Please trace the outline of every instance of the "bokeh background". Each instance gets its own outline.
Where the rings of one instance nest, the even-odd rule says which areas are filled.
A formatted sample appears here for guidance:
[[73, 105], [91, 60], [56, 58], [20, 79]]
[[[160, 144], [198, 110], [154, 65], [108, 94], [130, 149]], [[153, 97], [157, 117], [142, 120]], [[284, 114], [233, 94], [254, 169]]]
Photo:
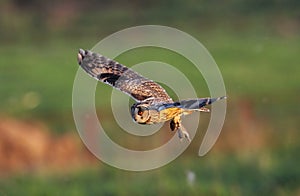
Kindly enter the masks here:
[[[257, 0], [197, 1], [193, 0], [141, 1], [85, 1], [59, 0], [49, 1], [27, 0], [1, 0], [0, 6], [0, 195], [170, 195], [300, 195], [300, 189], [300, 135], [299, 113], [300, 88], [299, 82], [300, 65], [300, 4], [298, 0]], [[205, 157], [198, 157], [197, 153], [209, 120], [209, 114], [201, 116], [201, 122], [195, 139], [184, 153], [170, 164], [155, 170], [144, 172], [132, 172], [119, 170], [103, 163], [94, 157], [85, 147], [81, 141], [74, 124], [72, 113], [72, 95], [73, 81], [78, 67], [76, 59], [78, 48], [91, 48], [99, 41], [110, 34], [128, 27], [147, 24], [164, 25], [174, 27], [186, 32], [197, 38], [210, 52], [216, 61], [223, 75], [229, 99], [225, 125], [215, 146]], [[166, 125], [159, 135], [148, 140], [126, 135], [116, 123], [109, 106], [110, 102], [111, 88], [104, 85], [98, 85], [96, 99], [98, 115], [110, 136], [121, 144], [131, 148], [142, 149], [155, 146], [158, 138], [168, 138], [171, 134]], [[191, 79], [199, 97], [208, 97], [208, 91], [204, 80], [188, 66], [189, 62], [177, 54], [157, 48], [138, 48], [116, 57], [118, 61], [129, 66], [149, 60], [159, 60], [176, 66]], [[166, 87], [169, 93], [176, 98], [172, 90]]]

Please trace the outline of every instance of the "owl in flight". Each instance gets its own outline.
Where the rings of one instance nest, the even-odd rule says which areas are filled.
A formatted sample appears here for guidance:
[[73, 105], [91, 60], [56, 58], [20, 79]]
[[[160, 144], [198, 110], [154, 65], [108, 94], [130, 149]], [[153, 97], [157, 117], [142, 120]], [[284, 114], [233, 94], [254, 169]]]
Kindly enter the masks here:
[[95, 79], [108, 84], [132, 97], [137, 102], [131, 106], [131, 115], [135, 122], [147, 125], [164, 122], [170, 120], [170, 127], [172, 131], [177, 131], [180, 139], [184, 137], [189, 141], [191, 141], [188, 133], [182, 125], [181, 120], [181, 116], [188, 115], [196, 111], [205, 112], [209, 112], [209, 109], [204, 106], [209, 105], [216, 101], [227, 98], [226, 96], [215, 98], [198, 98], [178, 101], [174, 102], [172, 99], [161, 86], [153, 81], [146, 78], [129, 68], [115, 61], [93, 52], [87, 50], [79, 49], [77, 57], [78, 63], [86, 73]]

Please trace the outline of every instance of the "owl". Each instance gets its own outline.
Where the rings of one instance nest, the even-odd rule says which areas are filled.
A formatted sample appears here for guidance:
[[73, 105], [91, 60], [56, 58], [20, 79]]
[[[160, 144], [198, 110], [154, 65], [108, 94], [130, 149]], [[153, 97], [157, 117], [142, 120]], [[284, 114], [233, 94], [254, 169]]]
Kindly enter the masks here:
[[169, 121], [170, 119], [170, 129], [177, 132], [180, 139], [185, 138], [189, 141], [191, 141], [189, 134], [183, 126], [181, 122], [181, 117], [197, 111], [202, 112], [209, 112], [209, 108], [204, 107], [227, 97], [225, 96], [214, 98], [199, 98], [176, 101], [173, 100], [161, 86], [153, 81], [146, 78], [129, 68], [115, 61], [96, 53], [87, 50], [79, 49], [77, 56], [78, 63], [86, 73], [97, 80], [108, 84], [132, 97], [136, 102], [131, 107], [131, 116], [136, 123], [147, 125]]

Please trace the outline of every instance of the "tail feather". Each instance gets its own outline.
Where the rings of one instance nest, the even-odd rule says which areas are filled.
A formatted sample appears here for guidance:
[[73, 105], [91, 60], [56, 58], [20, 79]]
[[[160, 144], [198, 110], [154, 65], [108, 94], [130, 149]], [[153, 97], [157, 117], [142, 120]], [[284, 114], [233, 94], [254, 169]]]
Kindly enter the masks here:
[[209, 104], [213, 104], [212, 103], [223, 99], [227, 99], [227, 96], [221, 96], [223, 97], [211, 98]]
[[225, 96], [221, 96], [223, 97], [211, 98], [201, 98], [197, 99], [183, 100], [178, 102], [180, 107], [183, 108], [187, 109], [198, 110], [217, 101], [228, 98]]

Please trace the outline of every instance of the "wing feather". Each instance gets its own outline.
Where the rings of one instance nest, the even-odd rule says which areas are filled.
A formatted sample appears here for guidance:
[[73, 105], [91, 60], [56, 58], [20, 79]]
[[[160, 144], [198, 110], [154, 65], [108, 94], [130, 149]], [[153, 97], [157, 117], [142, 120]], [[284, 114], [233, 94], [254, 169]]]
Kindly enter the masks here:
[[138, 102], [141, 102], [147, 100], [154, 100], [157, 102], [162, 102], [169, 103], [173, 102], [172, 100], [163, 88], [158, 84], [142, 76], [136, 72], [129, 68], [115, 61], [105, 57], [99, 54], [86, 50], [80, 49], [78, 55], [78, 62], [81, 67], [91, 76], [100, 81], [106, 83], [123, 92], [129, 95]]

